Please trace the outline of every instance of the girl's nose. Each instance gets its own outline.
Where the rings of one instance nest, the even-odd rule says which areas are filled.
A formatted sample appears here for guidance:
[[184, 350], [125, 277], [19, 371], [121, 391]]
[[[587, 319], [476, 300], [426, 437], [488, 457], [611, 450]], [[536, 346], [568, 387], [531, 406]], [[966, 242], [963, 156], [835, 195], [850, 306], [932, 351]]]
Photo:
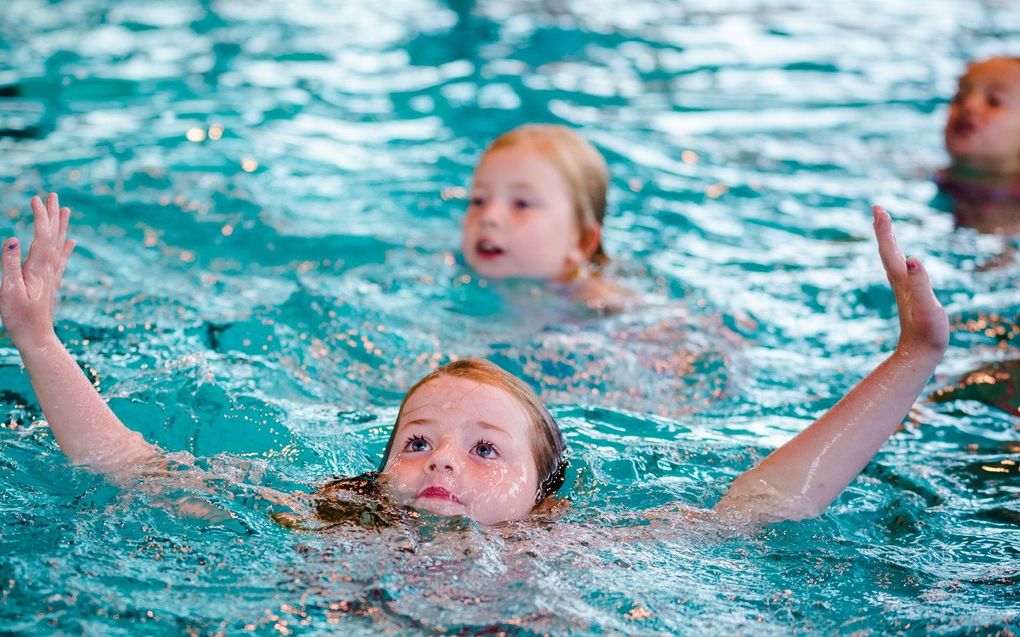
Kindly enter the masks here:
[[451, 473], [459, 472], [460, 464], [454, 452], [449, 445], [444, 444], [437, 448], [433, 453], [426, 464], [426, 468], [429, 473], [440, 471]]
[[483, 227], [495, 228], [500, 225], [504, 212], [504, 207], [499, 202], [488, 202], [481, 211], [481, 220]]
[[429, 463], [429, 471], [433, 472], [441, 470], [448, 472], [453, 472], [454, 468], [452, 463], [448, 461], [444, 460], [439, 462], [435, 461]]
[[977, 110], [981, 105], [983, 98], [976, 90], [967, 95], [962, 101], [963, 110], [967, 112], [972, 112]]

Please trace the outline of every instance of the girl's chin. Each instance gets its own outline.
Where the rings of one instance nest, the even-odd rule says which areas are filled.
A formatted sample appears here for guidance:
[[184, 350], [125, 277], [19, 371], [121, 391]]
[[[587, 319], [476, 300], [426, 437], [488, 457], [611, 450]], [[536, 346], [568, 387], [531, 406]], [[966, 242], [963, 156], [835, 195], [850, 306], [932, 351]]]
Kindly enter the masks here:
[[507, 263], [501, 259], [488, 259], [476, 256], [466, 260], [469, 265], [476, 275], [487, 278], [500, 279], [514, 276]]
[[413, 501], [412, 506], [419, 510], [434, 514], [446, 516], [451, 516], [462, 515], [470, 517], [465, 506], [462, 504], [448, 500], [435, 498], [419, 498]]
[[950, 154], [953, 168], [956, 172], [964, 175], [980, 177], [1013, 177], [1020, 171], [1020, 162], [1011, 162], [1006, 159], [994, 157], [984, 157], [965, 152], [954, 152], [951, 149]]

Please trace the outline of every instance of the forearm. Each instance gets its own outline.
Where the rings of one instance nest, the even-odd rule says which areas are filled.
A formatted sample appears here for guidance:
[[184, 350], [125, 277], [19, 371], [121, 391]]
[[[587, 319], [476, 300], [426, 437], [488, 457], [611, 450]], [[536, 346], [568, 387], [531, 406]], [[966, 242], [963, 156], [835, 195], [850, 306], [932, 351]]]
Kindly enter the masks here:
[[72, 463], [85, 465], [100, 472], [114, 471], [157, 454], [157, 448], [145, 442], [141, 435], [125, 427], [109, 407], [52, 330], [46, 330], [31, 339], [22, 339], [16, 343], [29, 375], [34, 392], [58, 444]]
[[[936, 352], [918, 354], [897, 350], [817, 421], [767, 457], [757, 466], [738, 477], [717, 508], [741, 508], [741, 498], [766, 490], [788, 500], [796, 500], [817, 512], [823, 511], [870, 461], [881, 446], [896, 431], [933, 372], [940, 357]], [[789, 517], [780, 513], [776, 518]]]

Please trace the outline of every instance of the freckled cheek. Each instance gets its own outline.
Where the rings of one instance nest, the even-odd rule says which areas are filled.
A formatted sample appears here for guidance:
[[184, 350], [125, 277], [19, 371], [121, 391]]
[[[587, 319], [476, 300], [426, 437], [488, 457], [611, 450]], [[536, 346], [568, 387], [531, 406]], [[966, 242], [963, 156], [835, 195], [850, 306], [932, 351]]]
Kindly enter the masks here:
[[413, 491], [420, 480], [422, 473], [422, 462], [417, 462], [407, 459], [401, 458], [396, 460], [389, 466], [385, 472], [391, 489], [394, 493], [401, 493]]
[[497, 466], [485, 467], [476, 472], [476, 483], [480, 491], [484, 491], [489, 499], [502, 499], [515, 497], [518, 492], [527, 485], [527, 476], [519, 467], [503, 464]]

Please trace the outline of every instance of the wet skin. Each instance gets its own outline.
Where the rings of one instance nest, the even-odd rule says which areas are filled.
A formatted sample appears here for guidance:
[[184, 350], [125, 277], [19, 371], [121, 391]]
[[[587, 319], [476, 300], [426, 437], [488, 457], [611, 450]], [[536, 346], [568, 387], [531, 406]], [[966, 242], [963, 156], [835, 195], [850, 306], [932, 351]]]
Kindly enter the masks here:
[[554, 165], [541, 153], [526, 143], [488, 152], [476, 169], [469, 198], [469, 206], [463, 222], [462, 251], [469, 265], [481, 275], [492, 278], [523, 277], [567, 281], [588, 258], [581, 246], [581, 232], [575, 215], [573, 201], [568, 184]]
[[394, 447], [381, 479], [387, 492], [400, 503], [441, 515], [464, 515], [487, 525], [527, 516], [535, 504], [538, 482], [532, 444], [532, 426], [524, 410], [510, 394], [499, 388], [468, 379], [444, 376], [435, 379], [420, 387], [407, 401], [398, 423]]
[[987, 175], [1020, 175], [1020, 61], [1010, 58], [992, 58], [985, 61], [973, 63], [960, 79], [958, 90], [951, 103], [945, 130], [946, 148], [953, 161], [953, 170], [961, 174], [972, 173]]

